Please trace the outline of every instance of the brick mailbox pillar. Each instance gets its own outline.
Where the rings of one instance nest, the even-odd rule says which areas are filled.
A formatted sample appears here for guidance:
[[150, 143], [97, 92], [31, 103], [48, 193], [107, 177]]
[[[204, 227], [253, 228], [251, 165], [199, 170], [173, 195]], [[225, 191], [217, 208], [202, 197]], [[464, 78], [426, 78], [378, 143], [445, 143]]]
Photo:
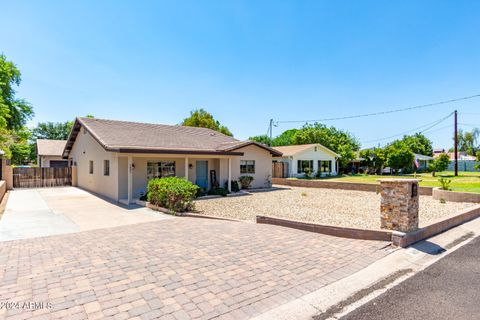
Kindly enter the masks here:
[[381, 191], [381, 228], [386, 229], [404, 232], [410, 232], [418, 229], [419, 219], [418, 210], [419, 212], [419, 195], [418, 184], [419, 180], [415, 179], [380, 179]]

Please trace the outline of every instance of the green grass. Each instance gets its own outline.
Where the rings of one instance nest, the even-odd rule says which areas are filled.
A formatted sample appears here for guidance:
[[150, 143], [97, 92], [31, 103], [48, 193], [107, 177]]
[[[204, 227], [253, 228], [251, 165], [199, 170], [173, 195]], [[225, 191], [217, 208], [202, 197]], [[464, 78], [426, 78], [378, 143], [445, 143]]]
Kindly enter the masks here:
[[[431, 173], [416, 174], [416, 178], [421, 179], [420, 186], [439, 187], [441, 186], [438, 180], [442, 176], [448, 179], [452, 180], [450, 186], [453, 191], [471, 192], [480, 193], [480, 172], [459, 172], [459, 176], [455, 177], [453, 172], [445, 171], [447, 172], [441, 172], [436, 174], [436, 177], [432, 177]], [[385, 178], [415, 178], [414, 174], [406, 175], [374, 175], [359, 174], [355, 175], [346, 175], [324, 178], [322, 178], [331, 181], [349, 182], [368, 183], [378, 183], [378, 179]]]

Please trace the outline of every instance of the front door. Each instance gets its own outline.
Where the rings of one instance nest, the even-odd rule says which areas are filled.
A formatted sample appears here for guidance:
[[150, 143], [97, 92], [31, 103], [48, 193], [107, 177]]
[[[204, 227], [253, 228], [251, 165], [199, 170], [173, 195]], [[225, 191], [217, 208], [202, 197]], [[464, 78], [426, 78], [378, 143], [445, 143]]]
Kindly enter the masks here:
[[208, 189], [208, 161], [198, 160], [196, 162], [196, 185], [197, 185], [203, 189], [206, 190]]

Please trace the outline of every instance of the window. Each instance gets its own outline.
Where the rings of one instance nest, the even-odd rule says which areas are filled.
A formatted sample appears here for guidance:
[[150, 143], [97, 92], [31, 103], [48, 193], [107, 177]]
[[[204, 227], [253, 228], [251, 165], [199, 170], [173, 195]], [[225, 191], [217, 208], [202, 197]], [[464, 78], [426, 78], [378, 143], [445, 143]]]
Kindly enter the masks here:
[[332, 161], [330, 160], [319, 160], [318, 163], [318, 169], [320, 172], [329, 173], [332, 171]]
[[175, 176], [175, 161], [148, 161], [147, 164], [147, 179], [149, 180], [155, 178], [170, 177]]
[[94, 163], [91, 159], [89, 162], [89, 174], [93, 174], [94, 172]]
[[240, 173], [243, 174], [254, 174], [255, 172], [255, 161], [253, 160], [241, 160], [240, 163]]
[[110, 168], [110, 164], [109, 160], [104, 160], [104, 176], [109, 176]]
[[313, 160], [298, 160], [297, 163], [297, 173], [300, 174], [305, 172], [305, 169], [310, 169], [311, 172], [313, 172]]

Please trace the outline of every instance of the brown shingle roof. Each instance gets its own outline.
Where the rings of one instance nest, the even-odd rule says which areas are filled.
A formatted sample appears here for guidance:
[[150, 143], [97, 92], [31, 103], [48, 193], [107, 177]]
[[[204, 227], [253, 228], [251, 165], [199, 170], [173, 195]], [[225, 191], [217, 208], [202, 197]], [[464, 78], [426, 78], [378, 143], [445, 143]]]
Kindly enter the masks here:
[[[210, 129], [175, 125], [168, 125], [122, 121], [91, 118], [77, 118], [73, 129], [63, 155], [67, 156], [72, 146], [77, 134], [79, 134], [80, 127], [84, 126], [90, 133], [106, 150], [122, 152], [166, 152], [225, 153], [233, 153], [237, 149], [247, 144], [234, 138]], [[266, 148], [274, 154], [279, 153], [267, 147], [260, 146]], [[254, 142], [247, 142], [248, 145]]]
[[37, 139], [36, 142], [37, 150], [37, 154], [43, 156], [62, 156], [67, 140], [55, 140], [41, 139]]

